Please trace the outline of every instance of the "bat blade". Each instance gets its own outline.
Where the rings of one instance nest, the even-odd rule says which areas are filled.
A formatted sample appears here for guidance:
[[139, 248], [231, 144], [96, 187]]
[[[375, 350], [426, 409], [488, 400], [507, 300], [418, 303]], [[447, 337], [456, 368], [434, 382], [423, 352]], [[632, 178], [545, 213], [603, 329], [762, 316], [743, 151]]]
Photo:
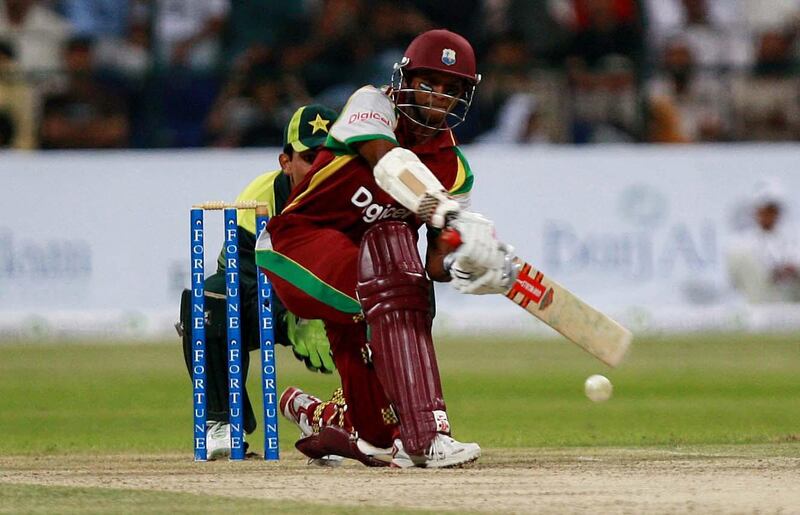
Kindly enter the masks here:
[[505, 296], [601, 361], [612, 367], [616, 367], [623, 359], [632, 341], [632, 333], [614, 320], [583, 301], [561, 285], [527, 263], [517, 259], [520, 270], [517, 279]]

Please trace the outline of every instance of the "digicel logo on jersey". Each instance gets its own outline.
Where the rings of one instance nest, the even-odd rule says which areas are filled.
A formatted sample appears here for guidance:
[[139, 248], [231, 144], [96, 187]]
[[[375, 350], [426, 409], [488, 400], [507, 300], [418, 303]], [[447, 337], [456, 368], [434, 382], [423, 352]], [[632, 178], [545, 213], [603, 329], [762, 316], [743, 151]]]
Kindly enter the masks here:
[[382, 205], [373, 202], [373, 195], [369, 190], [361, 185], [351, 198], [351, 203], [357, 207], [361, 208], [362, 218], [366, 223], [372, 223], [376, 221], [389, 218], [396, 219], [402, 219], [407, 217], [412, 214], [408, 209], [389, 204]]
[[351, 115], [348, 119], [348, 124], [371, 119], [378, 120], [391, 128], [391, 123], [389, 119], [381, 113], [373, 111], [368, 112], [358, 112]]

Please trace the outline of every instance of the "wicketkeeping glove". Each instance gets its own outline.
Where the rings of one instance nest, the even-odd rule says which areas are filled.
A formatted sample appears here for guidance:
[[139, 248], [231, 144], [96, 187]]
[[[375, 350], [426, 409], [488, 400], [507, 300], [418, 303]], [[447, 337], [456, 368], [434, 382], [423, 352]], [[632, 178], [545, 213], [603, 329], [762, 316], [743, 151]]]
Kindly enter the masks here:
[[308, 320], [299, 318], [288, 312], [286, 316], [288, 337], [292, 345], [292, 349], [296, 357], [303, 362], [309, 370], [329, 374], [336, 370], [332, 357], [329, 341], [326, 334], [323, 322], [319, 320]]

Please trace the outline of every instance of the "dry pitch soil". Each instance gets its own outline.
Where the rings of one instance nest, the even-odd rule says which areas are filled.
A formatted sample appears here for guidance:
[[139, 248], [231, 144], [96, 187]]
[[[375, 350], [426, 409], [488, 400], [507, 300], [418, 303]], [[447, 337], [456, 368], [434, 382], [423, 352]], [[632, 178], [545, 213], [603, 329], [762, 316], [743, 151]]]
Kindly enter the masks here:
[[309, 467], [296, 451], [286, 452], [279, 463], [254, 458], [238, 464], [225, 461], [193, 464], [189, 455], [35, 456], [0, 457], [0, 483], [112, 488], [219, 495], [280, 500], [318, 502], [323, 506], [389, 506], [396, 509], [408, 509], [532, 513], [800, 513], [800, 451], [797, 444], [779, 446], [737, 446], [695, 449], [561, 449], [487, 450], [481, 460], [467, 468], [447, 470], [414, 470], [368, 469], [351, 462], [337, 469]]

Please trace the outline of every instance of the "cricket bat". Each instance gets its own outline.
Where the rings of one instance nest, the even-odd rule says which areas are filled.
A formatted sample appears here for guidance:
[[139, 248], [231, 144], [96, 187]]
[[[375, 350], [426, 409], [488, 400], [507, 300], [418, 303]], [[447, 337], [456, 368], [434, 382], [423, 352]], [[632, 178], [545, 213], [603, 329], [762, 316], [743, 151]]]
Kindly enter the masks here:
[[[623, 359], [632, 340], [632, 333], [617, 322], [580, 299], [567, 289], [545, 275], [539, 270], [518, 258], [514, 258], [519, 272], [514, 284], [503, 294], [509, 299], [524, 309], [604, 363], [615, 368]], [[459, 234], [452, 230], [446, 230], [441, 234], [445, 242], [455, 248], [461, 243]]]

